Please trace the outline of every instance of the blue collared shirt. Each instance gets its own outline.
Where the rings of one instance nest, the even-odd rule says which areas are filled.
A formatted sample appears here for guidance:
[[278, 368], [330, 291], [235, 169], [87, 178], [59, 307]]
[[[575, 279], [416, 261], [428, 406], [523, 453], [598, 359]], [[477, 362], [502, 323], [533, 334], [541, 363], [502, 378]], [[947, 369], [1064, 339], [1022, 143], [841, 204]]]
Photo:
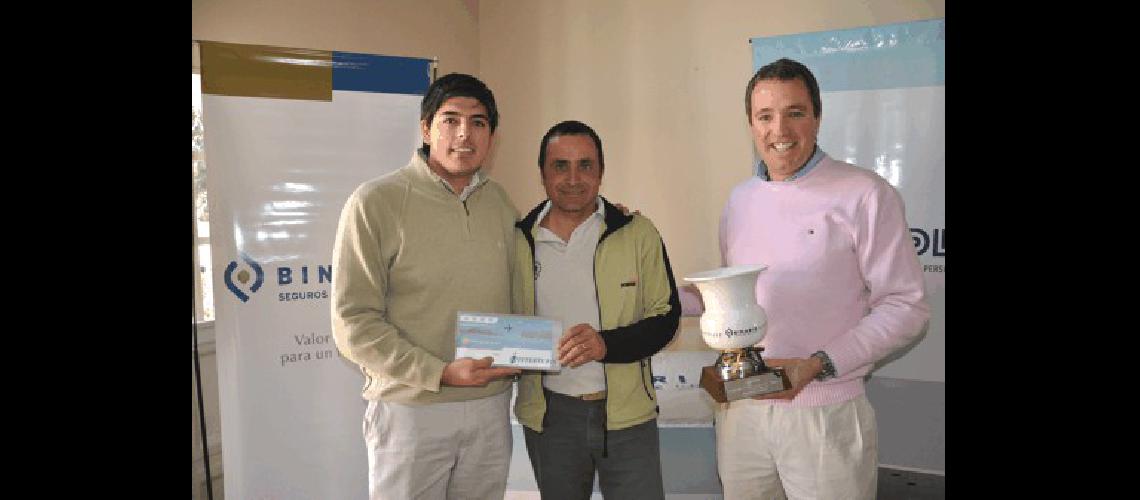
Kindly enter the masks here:
[[[821, 160], [824, 155], [824, 151], [816, 144], [812, 155], [806, 163], [791, 176], [783, 181], [791, 181], [803, 176], [815, 166]], [[764, 163], [762, 159], [758, 159], [754, 167], [755, 175], [760, 177], [766, 181], [771, 181], [766, 164]]]

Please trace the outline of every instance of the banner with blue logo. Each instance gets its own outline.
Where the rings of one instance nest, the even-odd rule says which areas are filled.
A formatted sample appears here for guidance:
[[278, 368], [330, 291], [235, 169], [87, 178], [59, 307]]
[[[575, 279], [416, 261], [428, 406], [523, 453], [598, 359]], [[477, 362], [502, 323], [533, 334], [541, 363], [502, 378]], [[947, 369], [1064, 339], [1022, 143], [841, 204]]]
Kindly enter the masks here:
[[932, 315], [929, 326], [919, 342], [889, 358], [873, 373], [877, 376], [932, 382], [945, 382], [945, 263], [946, 252], [945, 193], [945, 19], [931, 20], [751, 39], [754, 70], [785, 56], [805, 64], [817, 78], [821, 91], [822, 111], [818, 145], [833, 158], [873, 170], [898, 189], [904, 200], [911, 236], [924, 271]]
[[351, 191], [360, 183], [404, 166], [420, 143], [419, 102], [429, 83], [430, 60], [426, 59], [208, 42], [201, 42], [202, 79], [212, 258], [214, 265], [217, 348], [225, 490], [229, 498], [316, 499], [364, 499], [368, 497], [367, 461], [360, 428], [365, 402], [361, 397], [362, 376], [355, 366], [340, 356], [331, 337], [329, 310], [332, 247], [340, 210]]

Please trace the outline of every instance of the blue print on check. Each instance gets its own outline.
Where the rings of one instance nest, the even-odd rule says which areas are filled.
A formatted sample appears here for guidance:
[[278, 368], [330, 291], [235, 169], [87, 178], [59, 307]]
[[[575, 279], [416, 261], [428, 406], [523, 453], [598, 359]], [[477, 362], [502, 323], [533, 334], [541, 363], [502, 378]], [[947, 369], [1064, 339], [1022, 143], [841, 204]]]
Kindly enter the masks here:
[[556, 370], [561, 369], [554, 355], [554, 346], [562, 331], [560, 321], [536, 316], [459, 312], [457, 316], [456, 339], [456, 357], [480, 358], [489, 356], [494, 359], [493, 366], [515, 367], [525, 369]]

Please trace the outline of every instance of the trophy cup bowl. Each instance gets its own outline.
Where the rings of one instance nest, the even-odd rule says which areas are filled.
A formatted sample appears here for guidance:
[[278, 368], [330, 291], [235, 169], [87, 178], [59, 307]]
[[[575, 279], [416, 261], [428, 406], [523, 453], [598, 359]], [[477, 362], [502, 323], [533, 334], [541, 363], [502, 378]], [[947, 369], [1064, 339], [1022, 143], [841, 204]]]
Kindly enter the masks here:
[[705, 311], [700, 318], [701, 337], [709, 347], [722, 350], [714, 365], [702, 368], [700, 384], [715, 400], [722, 403], [790, 389], [791, 385], [782, 368], [767, 368], [760, 355], [764, 348], [755, 346], [766, 334], [767, 314], [755, 299], [756, 281], [760, 272], [766, 269], [765, 265], [725, 267], [697, 273], [683, 278], [700, 290]]

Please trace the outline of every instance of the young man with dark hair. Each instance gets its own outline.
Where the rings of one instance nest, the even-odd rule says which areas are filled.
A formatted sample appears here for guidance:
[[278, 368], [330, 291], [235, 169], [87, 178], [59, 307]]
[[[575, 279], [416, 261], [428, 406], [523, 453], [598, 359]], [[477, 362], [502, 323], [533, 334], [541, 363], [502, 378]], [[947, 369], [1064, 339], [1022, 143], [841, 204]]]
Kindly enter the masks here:
[[449, 74], [434, 81], [421, 101], [422, 144], [405, 167], [361, 184], [350, 196], [341, 213], [333, 251], [332, 329], [338, 350], [364, 372], [363, 396], [367, 401], [363, 425], [368, 457], [370, 498], [377, 499], [504, 498], [512, 445], [510, 419], [511, 377], [520, 370], [490, 367], [492, 359], [454, 358], [456, 315], [459, 310], [492, 313], [511, 313], [510, 277], [514, 256], [514, 226], [519, 214], [503, 189], [481, 172], [499, 120], [493, 94], [481, 81], [469, 75]]

